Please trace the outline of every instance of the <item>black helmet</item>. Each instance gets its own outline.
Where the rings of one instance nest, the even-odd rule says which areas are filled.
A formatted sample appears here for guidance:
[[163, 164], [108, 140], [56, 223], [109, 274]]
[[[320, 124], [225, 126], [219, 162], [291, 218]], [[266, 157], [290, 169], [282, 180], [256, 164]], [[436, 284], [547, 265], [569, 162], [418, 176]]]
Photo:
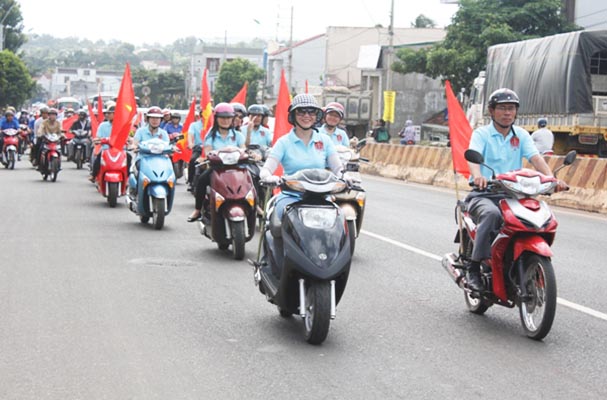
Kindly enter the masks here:
[[263, 104], [260, 106], [263, 108], [264, 116], [271, 116], [271, 111], [269, 107], [267, 105]]
[[247, 111], [248, 111], [249, 115], [253, 114], [258, 115], [264, 115], [264, 111], [262, 106], [258, 104], [254, 104], [250, 106], [249, 107]]
[[316, 100], [314, 96], [305, 93], [303, 94], [299, 94], [294, 97], [288, 109], [288, 121], [291, 125], [295, 125], [295, 121], [294, 114], [297, 109], [304, 108], [315, 108], [317, 111], [317, 116], [316, 120], [317, 124], [323, 117], [323, 112]]
[[543, 117], [542, 117], [538, 119], [537, 122], [539, 128], [543, 128], [547, 126], [547, 119]]
[[488, 104], [488, 108], [494, 108], [498, 104], [502, 104], [506, 103], [515, 104], [518, 109], [519, 105], [519, 98], [517, 94], [513, 90], [505, 88], [500, 88], [491, 93], [489, 97]]
[[234, 102], [229, 104], [233, 107], [235, 113], [241, 113], [243, 118], [247, 116], [247, 111], [244, 105], [238, 102]]

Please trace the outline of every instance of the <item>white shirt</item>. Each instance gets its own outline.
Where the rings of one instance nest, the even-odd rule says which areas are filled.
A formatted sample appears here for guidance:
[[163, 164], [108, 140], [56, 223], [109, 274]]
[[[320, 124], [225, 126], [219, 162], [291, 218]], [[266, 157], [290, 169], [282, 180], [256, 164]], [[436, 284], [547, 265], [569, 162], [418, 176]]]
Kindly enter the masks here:
[[540, 153], [541, 155], [547, 151], [552, 151], [553, 146], [554, 142], [554, 138], [553, 134], [549, 129], [544, 127], [537, 130], [533, 132], [531, 136], [533, 140], [535, 145]]

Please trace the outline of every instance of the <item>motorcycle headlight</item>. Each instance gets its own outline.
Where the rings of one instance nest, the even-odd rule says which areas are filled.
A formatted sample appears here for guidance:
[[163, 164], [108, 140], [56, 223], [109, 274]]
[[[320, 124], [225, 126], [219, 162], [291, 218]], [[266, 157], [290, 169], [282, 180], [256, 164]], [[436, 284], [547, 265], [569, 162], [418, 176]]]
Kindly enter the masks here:
[[328, 229], [332, 228], [335, 224], [337, 219], [337, 213], [336, 209], [332, 208], [299, 208], [299, 217], [306, 227], [317, 229]]
[[220, 152], [218, 155], [224, 165], [233, 165], [237, 164], [240, 157], [240, 152], [238, 151], [233, 151], [231, 152]]

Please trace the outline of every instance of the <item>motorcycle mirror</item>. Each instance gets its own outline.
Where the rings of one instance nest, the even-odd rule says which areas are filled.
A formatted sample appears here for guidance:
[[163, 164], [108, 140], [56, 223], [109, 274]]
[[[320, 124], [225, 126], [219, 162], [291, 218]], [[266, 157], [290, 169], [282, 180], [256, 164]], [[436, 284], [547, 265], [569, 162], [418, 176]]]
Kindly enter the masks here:
[[366, 139], [363, 139], [359, 141], [356, 147], [357, 147], [357, 151], [360, 151], [367, 143], [366, 144]]
[[571, 165], [575, 161], [577, 154], [578, 153], [574, 150], [571, 151], [566, 154], [563, 164], [554, 170], [553, 174], [555, 177], [557, 173], [562, 169], [567, 166]]
[[483, 155], [474, 150], [470, 149], [469, 149], [465, 151], [464, 155], [466, 160], [472, 163], [477, 164], [482, 164], [484, 161]]

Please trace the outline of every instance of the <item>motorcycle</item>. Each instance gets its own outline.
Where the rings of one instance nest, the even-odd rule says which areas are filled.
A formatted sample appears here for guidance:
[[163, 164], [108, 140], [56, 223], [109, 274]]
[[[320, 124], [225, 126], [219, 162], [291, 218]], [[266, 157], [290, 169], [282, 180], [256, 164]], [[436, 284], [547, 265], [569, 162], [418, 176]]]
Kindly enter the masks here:
[[266, 188], [260, 185], [259, 186], [260, 174], [260, 170], [263, 165], [270, 150], [270, 148], [256, 144], [250, 144], [247, 149], [248, 152], [251, 157], [252, 162], [247, 165], [255, 187], [257, 196], [256, 203], [257, 226], [261, 227], [264, 212], [262, 208], [263, 202], [265, 195]]
[[15, 163], [18, 159], [19, 139], [19, 131], [15, 129], [6, 129], [2, 131], [4, 140], [2, 151], [2, 162], [7, 169], [14, 169]]
[[[96, 188], [101, 195], [107, 198], [108, 203], [111, 208], [116, 207], [118, 197], [125, 195], [128, 183], [127, 156], [125, 151], [111, 147], [102, 151], [100, 161], [100, 167], [98, 175], [95, 178]], [[98, 142], [102, 145], [109, 144], [109, 138], [103, 138]], [[76, 151], [75, 156], [79, 153]]]
[[151, 217], [154, 228], [158, 230], [162, 229], [166, 215], [170, 214], [174, 198], [175, 177], [170, 159], [173, 149], [168, 143], [156, 138], [139, 143], [139, 152], [140, 158], [137, 176], [132, 172], [129, 177], [129, 186], [132, 190], [126, 197], [127, 204], [130, 210], [139, 216], [141, 223], [147, 223]]
[[[366, 202], [366, 194], [364, 189], [359, 186], [355, 186], [346, 191], [334, 195], [333, 201], [341, 207], [346, 219], [349, 233], [350, 249], [353, 255], [355, 247], [355, 242], [361, 232]], [[345, 146], [337, 146], [336, 150], [342, 162], [344, 171], [344, 177], [356, 182], [361, 182], [359, 170], [361, 161], [368, 161], [367, 159], [360, 157], [360, 149], [365, 146], [366, 141], [364, 139], [357, 144], [355, 150]]]
[[44, 180], [46, 180], [50, 177], [52, 182], [55, 182], [61, 169], [61, 157], [60, 150], [61, 136], [55, 133], [49, 133], [38, 139], [43, 140], [42, 148], [40, 154], [40, 158], [38, 162], [39, 170]]
[[[176, 179], [180, 178], [184, 175], [184, 171], [187, 167], [187, 161], [182, 160], [181, 151], [175, 151], [172, 155], [171, 160], [172, 158], [172, 163], [174, 172]], [[184, 134], [174, 134], [174, 136], [171, 136], [170, 141], [171, 145], [176, 146], [178, 141], [184, 138]]]
[[24, 124], [20, 124], [19, 135], [19, 141], [18, 158], [19, 162], [21, 160], [21, 156], [25, 154], [25, 152], [29, 146], [30, 142], [30, 134], [28, 126]]
[[[522, 169], [494, 176], [488, 183], [487, 190], [493, 193], [503, 194], [504, 198], [498, 202], [503, 218], [503, 224], [491, 246], [491, 259], [481, 263], [481, 277], [485, 290], [479, 293], [468, 288], [466, 280], [466, 273], [475, 243], [477, 228], [466, 208], [464, 201], [458, 201], [456, 207], [456, 221], [459, 227], [455, 240], [460, 246], [459, 252], [446, 254], [442, 261], [442, 265], [456, 283], [464, 292], [465, 301], [469, 311], [475, 314], [482, 315], [494, 304], [512, 308], [518, 306], [521, 322], [526, 335], [532, 339], [541, 340], [549, 333], [555, 316], [557, 296], [556, 278], [551, 260], [553, 253], [550, 247], [554, 241], [557, 225], [556, 218], [544, 201], [536, 199], [540, 195], [551, 195], [557, 186], [557, 179], [529, 169]], [[481, 154], [472, 150], [466, 150], [465, 157], [469, 162], [483, 165], [493, 171], [484, 161]], [[573, 164], [577, 154], [573, 151], [566, 155], [563, 165], [554, 171], [554, 176], [561, 168]]]
[[239, 260], [243, 259], [245, 254], [245, 243], [251, 240], [255, 231], [256, 215], [256, 193], [251, 176], [246, 164], [250, 162], [249, 155], [242, 149], [234, 147], [227, 147], [222, 149], [210, 152], [207, 157], [208, 166], [213, 169], [210, 179], [210, 183], [203, 204], [202, 217], [199, 224], [201, 234], [216, 242], [219, 249], [224, 250], [232, 244], [232, 252], [234, 259]]
[[73, 137], [68, 144], [68, 159], [73, 161], [76, 163], [77, 169], [81, 169], [83, 165], [89, 157], [88, 151], [90, 141], [89, 137], [91, 132], [87, 130], [77, 129], [72, 131]]
[[322, 169], [307, 169], [282, 178], [281, 189], [301, 194], [300, 200], [286, 207], [280, 221], [277, 215], [274, 196], [267, 204], [258, 257], [256, 261], [248, 261], [254, 266], [254, 281], [269, 302], [276, 305], [281, 316], [286, 317], [296, 314], [303, 318], [305, 338], [309, 344], [321, 344], [327, 337], [331, 320], [336, 317], [336, 307], [344, 293], [350, 269], [351, 255], [346, 219], [340, 207], [330, 200], [331, 195], [347, 190], [347, 184], [335, 176], [332, 172]]

